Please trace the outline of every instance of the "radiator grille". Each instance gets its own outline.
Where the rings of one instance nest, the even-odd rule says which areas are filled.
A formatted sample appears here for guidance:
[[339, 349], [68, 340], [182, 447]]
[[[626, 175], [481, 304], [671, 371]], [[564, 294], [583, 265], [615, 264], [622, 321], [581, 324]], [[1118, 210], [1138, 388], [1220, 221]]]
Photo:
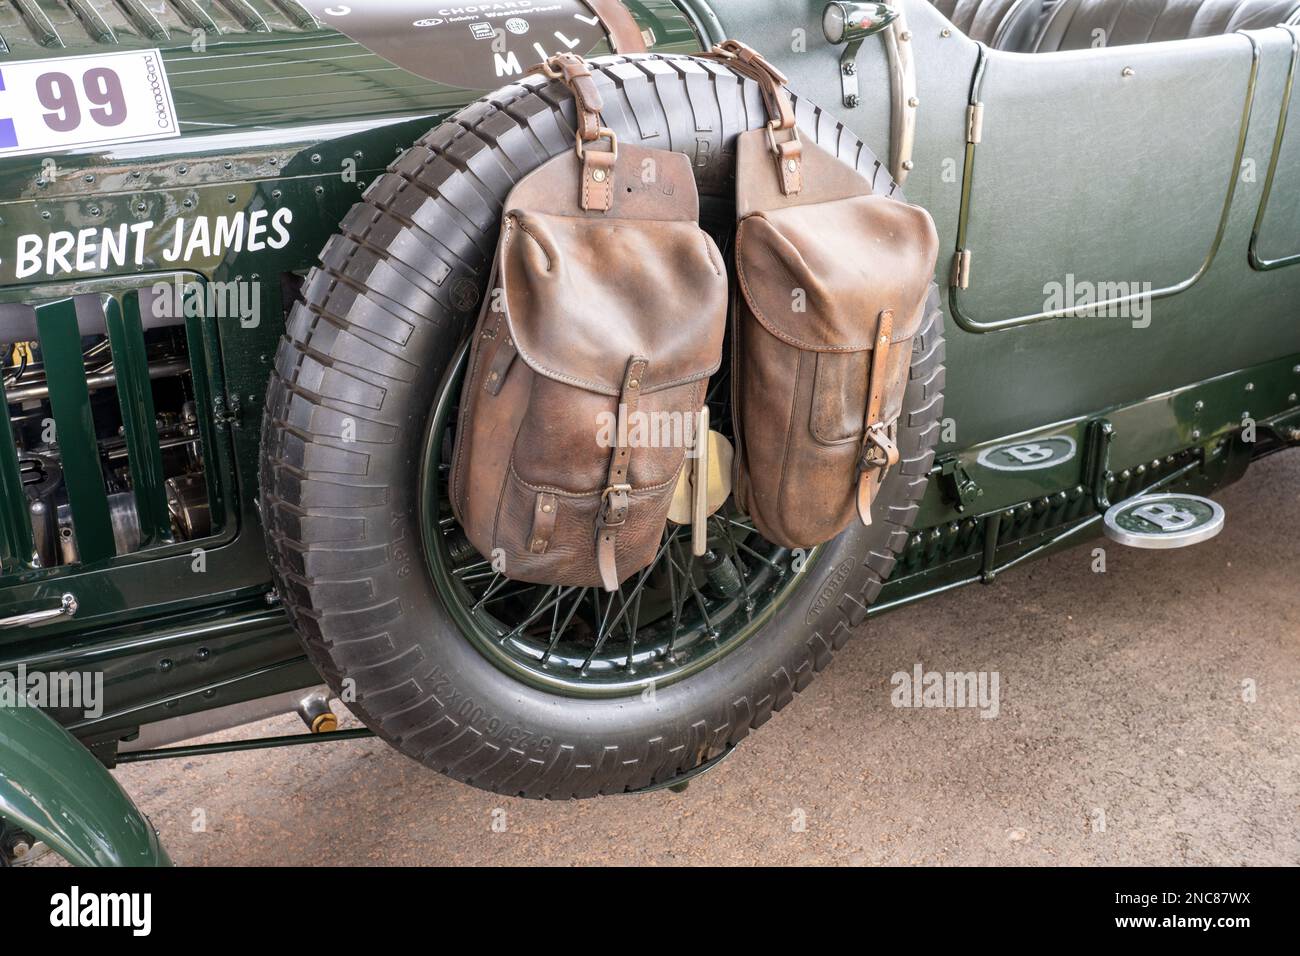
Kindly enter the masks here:
[[54, 50], [92, 46], [189, 44], [193, 30], [203, 30], [214, 38], [232, 34], [302, 33], [319, 29], [319, 22], [296, 0], [0, 0], [0, 55], [26, 47]]

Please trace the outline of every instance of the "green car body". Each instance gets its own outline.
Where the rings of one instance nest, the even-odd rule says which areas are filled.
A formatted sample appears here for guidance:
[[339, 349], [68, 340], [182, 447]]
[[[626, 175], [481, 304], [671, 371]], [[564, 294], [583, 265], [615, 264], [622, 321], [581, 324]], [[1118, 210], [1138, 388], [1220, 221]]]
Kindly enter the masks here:
[[[166, 862], [155, 835], [107, 776], [118, 742], [150, 724], [321, 684], [276, 599], [257, 504], [259, 423], [288, 301], [364, 188], [414, 140], [482, 94], [403, 70], [289, 2], [194, 3], [220, 26], [199, 52], [185, 22], [124, 20], [107, 36], [66, 5], [42, 1], [43, 20], [0, 2], [0, 74], [11, 63], [124, 49], [161, 49], [182, 136], [61, 154], [0, 157], [0, 306], [34, 306], [82, 560], [50, 568], [35, 565], [32, 523], [13, 435], [0, 435], [0, 620], [56, 607], [72, 593], [77, 611], [34, 627], [0, 628], [0, 673], [92, 670], [103, 675], [104, 705], [97, 715], [0, 709], [0, 817], [81, 863]], [[1252, 460], [1300, 438], [1300, 141], [1294, 86], [1300, 33], [1282, 28], [1191, 41], [1031, 56], [994, 51], [959, 34], [928, 4], [904, 0], [917, 70], [916, 134], [907, 197], [933, 215], [941, 240], [938, 277], [947, 324], [946, 411], [933, 472], [909, 541], [871, 614], [996, 574], [1028, 558], [1098, 533], [1106, 506], [1158, 485], [1203, 493], [1237, 479]], [[181, 323], [195, 396], [194, 434], [206, 453], [207, 535], [171, 541], [166, 490], [136, 482], [142, 548], [116, 554], [97, 458], [73, 295], [97, 294], [105, 306], [119, 392], [145, 396], [149, 375], [134, 292], [161, 283], [255, 281], [260, 321], [192, 314]], [[822, 2], [658, 0], [629, 5], [659, 52], [696, 52], [727, 36], [749, 42], [788, 75], [793, 91], [827, 107], [870, 144], [890, 144], [889, 65], [883, 45], [869, 38], [856, 60], [860, 105], [842, 106], [840, 49], [822, 40]], [[140, 264], [65, 270], [59, 264], [20, 279], [17, 239], [141, 225]], [[238, 250], [188, 242], [187, 229], [260, 213], [270, 241]], [[148, 456], [151, 415], [124, 407], [123, 441]], [[1058, 450], [1030, 466], [1005, 450], [1028, 445]], [[1081, 315], [1079, 290], [1084, 304], [1115, 300], [1113, 316]], [[818, 587], [834, 599], [838, 568], [820, 568]]]

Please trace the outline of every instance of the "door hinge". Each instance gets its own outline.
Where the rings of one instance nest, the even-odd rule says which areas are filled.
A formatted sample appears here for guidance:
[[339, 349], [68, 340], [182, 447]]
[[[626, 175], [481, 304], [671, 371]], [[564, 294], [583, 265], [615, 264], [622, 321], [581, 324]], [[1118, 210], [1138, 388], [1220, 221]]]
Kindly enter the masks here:
[[227, 398], [220, 396], [214, 397], [212, 411], [214, 424], [219, 427], [239, 427], [241, 423], [241, 405], [238, 395], [231, 395]]
[[984, 105], [981, 101], [968, 105], [966, 124], [966, 141], [970, 144], [977, 144], [981, 143], [984, 109]]
[[965, 289], [969, 286], [971, 266], [971, 250], [963, 249], [956, 252], [953, 261], [951, 275], [951, 284], [953, 288]]
[[945, 500], [952, 504], [958, 512], [963, 512], [975, 499], [983, 494], [983, 490], [970, 476], [957, 456], [945, 456], [935, 463], [935, 472], [938, 477], [941, 493]]

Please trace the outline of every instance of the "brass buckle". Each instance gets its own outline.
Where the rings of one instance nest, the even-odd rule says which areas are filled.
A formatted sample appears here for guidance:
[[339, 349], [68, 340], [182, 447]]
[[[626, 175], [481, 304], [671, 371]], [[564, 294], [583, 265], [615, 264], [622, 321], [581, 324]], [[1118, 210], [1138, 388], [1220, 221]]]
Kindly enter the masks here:
[[[614, 131], [606, 127], [599, 127], [597, 133], [597, 139], [591, 142], [596, 142], [603, 138], [608, 140], [610, 144], [610, 151], [616, 161], [618, 154], [618, 148], [617, 137]], [[580, 161], [584, 156], [584, 141], [582, 140], [580, 131], [575, 131], [576, 152]]]

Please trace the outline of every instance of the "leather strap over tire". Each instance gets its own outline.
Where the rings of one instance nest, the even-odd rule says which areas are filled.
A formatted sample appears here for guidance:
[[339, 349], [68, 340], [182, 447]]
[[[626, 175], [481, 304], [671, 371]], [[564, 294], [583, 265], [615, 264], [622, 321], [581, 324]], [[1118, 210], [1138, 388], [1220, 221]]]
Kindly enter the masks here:
[[756, 82], [760, 88], [769, 117], [767, 128], [767, 141], [775, 162], [782, 193], [788, 195], [798, 194], [802, 188], [802, 144], [797, 130], [793, 106], [785, 85], [788, 79], [752, 48], [737, 40], [725, 40], [700, 56], [724, 63], [737, 73]]
[[621, 54], [646, 52], [647, 48], [643, 35], [631, 13], [620, 0], [582, 0], [602, 22], [608, 32], [611, 45], [614, 51]]

